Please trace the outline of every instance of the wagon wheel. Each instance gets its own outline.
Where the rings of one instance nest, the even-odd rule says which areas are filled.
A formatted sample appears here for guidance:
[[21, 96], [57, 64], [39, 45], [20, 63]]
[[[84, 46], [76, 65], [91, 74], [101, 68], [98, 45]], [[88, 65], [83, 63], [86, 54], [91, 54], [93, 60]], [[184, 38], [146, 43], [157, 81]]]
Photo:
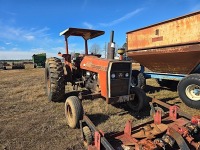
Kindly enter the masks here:
[[86, 148], [90, 145], [92, 144], [92, 135], [91, 131], [88, 126], [84, 126], [83, 129], [83, 135], [84, 141], [84, 145]]
[[184, 78], [179, 82], [178, 86], [178, 90], [179, 96], [185, 104], [189, 106], [190, 107], [197, 108], [195, 109], [200, 109], [200, 74], [192, 74]]
[[65, 103], [65, 114], [67, 122], [68, 125], [72, 128], [80, 127], [79, 126], [79, 122], [83, 117], [83, 109], [81, 101], [77, 98], [79, 97], [73, 96], [69, 96], [71, 97], [68, 97]]
[[62, 100], [65, 94], [65, 82], [64, 72], [61, 60], [57, 58], [54, 57], [52, 58], [47, 59], [45, 66], [45, 78], [46, 88], [46, 92], [48, 96], [49, 101], [58, 101]]
[[141, 89], [137, 87], [133, 87], [132, 89], [131, 87], [131, 94], [135, 94], [134, 100], [127, 102], [127, 105], [134, 111], [139, 111], [144, 108], [144, 107], [148, 105], [147, 98], [145, 92]]

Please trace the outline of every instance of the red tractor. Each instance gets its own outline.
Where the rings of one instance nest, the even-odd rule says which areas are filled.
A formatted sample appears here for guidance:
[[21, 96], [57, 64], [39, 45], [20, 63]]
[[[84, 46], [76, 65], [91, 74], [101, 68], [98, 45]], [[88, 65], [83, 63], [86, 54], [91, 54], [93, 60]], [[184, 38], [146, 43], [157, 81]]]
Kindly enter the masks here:
[[[64, 35], [65, 39], [66, 47], [66, 54], [57, 54], [65, 59], [64, 67], [61, 60], [55, 57], [49, 58], [46, 60], [45, 69], [45, 74], [47, 94], [50, 101], [60, 101], [64, 99], [65, 93], [65, 87], [66, 83], [71, 83], [74, 90], [78, 92], [79, 87], [87, 89], [90, 93], [90, 96], [99, 96], [104, 97], [108, 104], [123, 103], [127, 103], [133, 111], [139, 111], [143, 108], [146, 103], [146, 96], [144, 92], [140, 89], [136, 87], [131, 87], [131, 79], [132, 63], [129, 61], [125, 61], [110, 59], [106, 59], [100, 58], [101, 55], [92, 54], [88, 54], [88, 40], [99, 36], [104, 34], [104, 31], [85, 29], [74, 28], [70, 28], [60, 33], [60, 35]], [[65, 106], [65, 112], [68, 123], [70, 127], [75, 128], [79, 124], [79, 120], [82, 119], [83, 114], [83, 110], [82, 105], [80, 99], [84, 99], [88, 94], [88, 92], [86, 96], [83, 92], [79, 92], [78, 96], [71, 96], [66, 99]], [[80, 36], [84, 39], [85, 43], [85, 54], [72, 58], [68, 51], [68, 40], [69, 36]]]

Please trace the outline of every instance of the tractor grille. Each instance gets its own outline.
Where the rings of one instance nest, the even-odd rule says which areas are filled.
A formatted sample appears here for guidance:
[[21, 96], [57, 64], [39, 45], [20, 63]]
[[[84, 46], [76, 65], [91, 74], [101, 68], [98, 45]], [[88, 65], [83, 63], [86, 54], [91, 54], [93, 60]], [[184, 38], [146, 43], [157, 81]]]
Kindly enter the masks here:
[[[130, 76], [131, 64], [130, 62], [113, 62], [111, 68], [109, 78], [110, 76], [110, 97], [122, 96], [123, 95], [128, 95], [129, 93]], [[114, 76], [115, 75], [114, 79], [112, 76]], [[128, 76], [125, 75], [128, 74]]]

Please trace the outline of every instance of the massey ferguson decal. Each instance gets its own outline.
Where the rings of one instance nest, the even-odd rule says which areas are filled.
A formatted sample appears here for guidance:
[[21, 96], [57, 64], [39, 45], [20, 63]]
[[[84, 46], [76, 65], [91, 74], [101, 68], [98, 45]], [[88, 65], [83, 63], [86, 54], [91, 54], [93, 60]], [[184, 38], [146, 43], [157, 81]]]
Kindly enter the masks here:
[[99, 65], [93, 64], [92, 62], [88, 62], [82, 65], [85, 67], [94, 68], [94, 69], [102, 71], [107, 71], [107, 67]]

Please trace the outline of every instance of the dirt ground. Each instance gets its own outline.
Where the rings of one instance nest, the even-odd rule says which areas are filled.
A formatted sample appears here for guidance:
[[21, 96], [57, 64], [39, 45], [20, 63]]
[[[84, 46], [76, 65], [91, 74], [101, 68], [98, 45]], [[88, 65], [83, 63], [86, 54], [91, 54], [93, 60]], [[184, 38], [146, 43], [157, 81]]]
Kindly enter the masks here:
[[[23, 70], [0, 70], [0, 149], [9, 150], [44, 149], [53, 150], [76, 149], [84, 149], [82, 143], [79, 129], [70, 129], [66, 124], [64, 112], [64, 102], [57, 103], [48, 101], [45, 94], [44, 75], [44, 68], [39, 68], [35, 69], [27, 68]], [[111, 132], [123, 130], [125, 124], [128, 119], [133, 119], [133, 124], [137, 124], [149, 118], [149, 109], [146, 109], [140, 112], [133, 112], [125, 105], [115, 105], [117, 106], [107, 105], [103, 99], [99, 98], [94, 100], [84, 100], [83, 102], [84, 110], [97, 127], [105, 132]], [[157, 83], [153, 80], [147, 80], [148, 85], [146, 90], [147, 96], [157, 98], [171, 104], [178, 104], [182, 110], [192, 115], [195, 114], [200, 114], [200, 111], [188, 107], [184, 104], [181, 101], [178, 97], [176, 91], [170, 91], [164, 88], [159, 87]], [[70, 94], [68, 86], [66, 89], [66, 97]]]

